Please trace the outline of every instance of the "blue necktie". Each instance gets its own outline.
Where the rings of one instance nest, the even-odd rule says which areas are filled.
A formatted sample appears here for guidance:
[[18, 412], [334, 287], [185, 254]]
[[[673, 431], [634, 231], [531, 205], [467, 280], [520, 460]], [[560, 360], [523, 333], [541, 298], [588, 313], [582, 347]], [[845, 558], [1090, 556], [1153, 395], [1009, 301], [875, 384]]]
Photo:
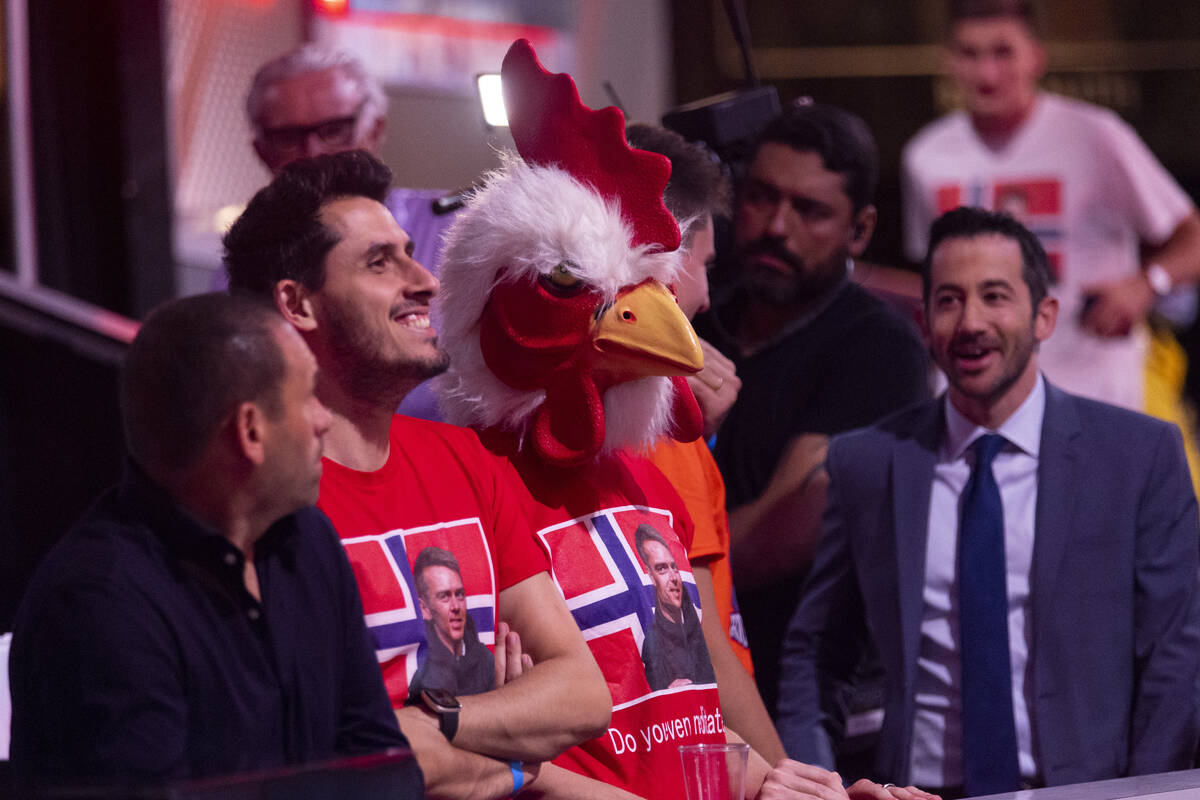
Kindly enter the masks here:
[[992, 471], [992, 462], [1006, 441], [998, 434], [985, 434], [974, 443], [975, 465], [964, 489], [959, 542], [959, 582], [962, 691], [962, 735], [964, 790], [971, 797], [1019, 790], [1020, 778], [1012, 699], [1011, 668], [1008, 633], [1003, 509], [1000, 493]]

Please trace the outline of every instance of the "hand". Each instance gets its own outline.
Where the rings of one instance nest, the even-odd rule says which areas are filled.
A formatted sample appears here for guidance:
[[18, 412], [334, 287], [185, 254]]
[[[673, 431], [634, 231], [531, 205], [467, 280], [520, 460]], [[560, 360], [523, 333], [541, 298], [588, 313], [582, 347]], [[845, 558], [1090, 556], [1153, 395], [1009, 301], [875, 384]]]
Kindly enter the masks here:
[[809, 800], [848, 800], [848, 796], [837, 773], [789, 759], [783, 759], [771, 769], [756, 796], [757, 800], [784, 800], [788, 798], [805, 798]]
[[1091, 305], [1082, 316], [1080, 322], [1084, 329], [1103, 337], [1127, 337], [1135, 325], [1143, 320], [1153, 307], [1156, 296], [1143, 274], [1139, 273], [1121, 280], [1089, 285], [1083, 289], [1084, 296], [1093, 298]]
[[737, 398], [741, 385], [734, 364], [707, 341], [699, 340], [704, 360], [704, 368], [697, 374], [687, 378], [690, 387], [700, 407], [704, 422], [704, 437], [711, 437], [717, 430]]
[[522, 762], [521, 767], [524, 774], [524, 779], [521, 792], [523, 792], [539, 779], [542, 764], [538, 762]]
[[690, 679], [686, 678], [677, 678], [670, 682], [668, 688], [677, 688], [690, 685], [694, 682]]
[[851, 800], [941, 800], [940, 796], [928, 793], [916, 787], [901, 787], [889, 784], [885, 786], [863, 779], [853, 784], [848, 790], [848, 794]]
[[501, 622], [498, 627], [496, 635], [496, 642], [493, 653], [494, 659], [495, 688], [499, 688], [507, 683], [511, 683], [523, 675], [525, 671], [532, 669], [533, 663], [532, 658], [528, 655], [523, 653], [519, 634], [511, 628], [506, 622]]

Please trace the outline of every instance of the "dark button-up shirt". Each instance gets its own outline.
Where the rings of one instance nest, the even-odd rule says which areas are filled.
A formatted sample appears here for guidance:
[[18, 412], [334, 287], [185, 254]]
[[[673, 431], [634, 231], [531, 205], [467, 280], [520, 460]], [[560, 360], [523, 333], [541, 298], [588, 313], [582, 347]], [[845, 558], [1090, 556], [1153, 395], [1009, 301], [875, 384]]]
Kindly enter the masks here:
[[406, 745], [385, 692], [350, 567], [329, 520], [314, 508], [305, 508], [276, 522], [258, 542], [253, 553], [262, 603], [245, 590], [243, 554], [222, 535], [193, 518], [133, 466], [120, 485], [107, 493], [47, 556], [26, 593], [15, 623], [10, 668], [13, 703], [11, 753], [14, 772], [21, 778], [59, 782], [152, 781], [213, 775], [376, 751]]

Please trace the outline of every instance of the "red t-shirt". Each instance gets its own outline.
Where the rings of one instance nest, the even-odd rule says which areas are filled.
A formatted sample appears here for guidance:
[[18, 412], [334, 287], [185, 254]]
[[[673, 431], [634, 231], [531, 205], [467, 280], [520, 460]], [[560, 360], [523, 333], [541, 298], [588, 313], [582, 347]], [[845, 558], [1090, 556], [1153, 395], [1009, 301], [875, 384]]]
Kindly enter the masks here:
[[636, 547], [637, 528], [647, 524], [665, 540], [678, 567], [683, 589], [698, 610], [700, 601], [686, 555], [692, 539], [692, 523], [681, 499], [659, 470], [644, 458], [623, 454], [572, 470], [551, 468], [528, 452], [513, 454], [512, 438], [485, 432], [483, 441], [496, 452], [509, 454], [535, 500], [528, 515], [550, 557], [552, 575], [600, 667], [613, 698], [613, 716], [606, 734], [568, 750], [553, 763], [647, 798], [678, 798], [682, 791], [682, 768], [677, 746], [684, 744], [726, 741], [715, 682], [702, 683], [651, 691], [643, 662], [643, 649], [653, 618], [657, 592]]
[[[457, 646], [460, 665], [475, 658], [474, 673], [479, 673], [479, 645], [464, 638], [472, 634], [484, 645], [494, 647], [498, 592], [548, 568], [546, 556], [530, 536], [531, 528], [524, 511], [529, 502], [527, 493], [509, 463], [485, 450], [472, 430], [396, 415], [390, 430], [390, 452], [386, 464], [375, 472], [359, 472], [324, 458], [318, 507], [327, 514], [338, 531], [357, 579], [365, 614], [392, 704], [402, 706], [414, 676], [429, 660], [430, 649], [439, 647], [432, 664], [452, 663], [452, 651], [433, 636], [442, 625], [465, 641]], [[452, 553], [465, 597], [458, 598], [469, 620], [461, 620], [462, 611], [425, 612], [420, 603], [413, 569], [421, 552], [430, 546]], [[476, 693], [484, 688], [451, 686], [461, 694]], [[444, 553], [437, 552], [434, 566], [446, 565]], [[460, 614], [457, 625], [445, 620]]]

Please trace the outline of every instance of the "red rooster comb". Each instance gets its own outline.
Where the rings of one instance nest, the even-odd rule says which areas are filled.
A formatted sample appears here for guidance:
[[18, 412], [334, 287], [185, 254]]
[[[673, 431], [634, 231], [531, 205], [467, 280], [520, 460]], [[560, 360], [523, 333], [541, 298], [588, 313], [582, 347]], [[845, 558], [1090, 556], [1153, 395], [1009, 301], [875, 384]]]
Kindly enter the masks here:
[[629, 147], [625, 134], [624, 115], [615, 106], [593, 111], [582, 103], [573, 79], [565, 73], [552, 74], [542, 67], [529, 41], [521, 38], [512, 44], [503, 62], [501, 76], [510, 129], [520, 155], [527, 163], [558, 167], [595, 189], [600, 195], [618, 203], [623, 217], [634, 230], [633, 245], [659, 244], [666, 252], [678, 249], [681, 239], [678, 224], [661, 200], [671, 172], [670, 161], [661, 155]]

